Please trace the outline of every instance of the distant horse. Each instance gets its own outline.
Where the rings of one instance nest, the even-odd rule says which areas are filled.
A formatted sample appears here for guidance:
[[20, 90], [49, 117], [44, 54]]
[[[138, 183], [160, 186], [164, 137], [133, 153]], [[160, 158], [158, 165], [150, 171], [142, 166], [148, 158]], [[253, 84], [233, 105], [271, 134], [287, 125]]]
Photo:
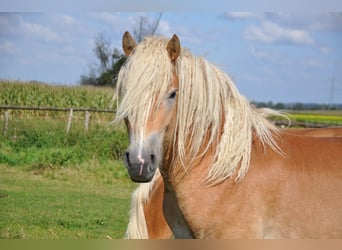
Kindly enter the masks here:
[[164, 183], [163, 212], [175, 238], [338, 238], [342, 236], [342, 138], [301, 136], [278, 129], [265, 118], [270, 115], [278, 115], [277, 112], [267, 109], [257, 109], [250, 105], [247, 99], [240, 94], [229, 77], [223, 72], [203, 58], [193, 56], [186, 50], [181, 48], [179, 38], [175, 35], [170, 39], [151, 37], [145, 38], [138, 46], [127, 31], [123, 38], [123, 47], [128, 59], [120, 71], [117, 84], [118, 98], [117, 120], [124, 119], [128, 130], [130, 144], [125, 156], [125, 164], [132, 180], [138, 182], [148, 182], [152, 180], [158, 166]]
[[[172, 232], [167, 223], [164, 217], [162, 209], [162, 205], [164, 189], [162, 178], [158, 169], [152, 182], [140, 184], [134, 192], [132, 196], [130, 215], [129, 222], [125, 236], [125, 238], [132, 239], [168, 239], [172, 238]], [[300, 136], [327, 137], [335, 137], [342, 136], [342, 127], [328, 127], [324, 128], [304, 129], [287, 129], [283, 132], [298, 134]]]

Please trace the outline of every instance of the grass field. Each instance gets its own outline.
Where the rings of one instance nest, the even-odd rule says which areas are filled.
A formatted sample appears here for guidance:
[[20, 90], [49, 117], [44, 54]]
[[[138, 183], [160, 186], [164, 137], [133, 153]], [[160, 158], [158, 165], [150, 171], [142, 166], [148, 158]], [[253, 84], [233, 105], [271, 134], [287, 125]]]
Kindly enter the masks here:
[[[121, 160], [122, 155], [127, 146], [127, 137], [125, 129], [120, 125], [112, 126], [108, 125], [112, 118], [92, 121], [89, 132], [83, 131], [83, 120], [75, 117], [69, 134], [65, 135], [65, 120], [62, 116], [57, 119], [29, 115], [17, 117], [12, 114], [9, 123], [9, 129], [6, 135], [0, 135], [0, 239], [89, 239], [122, 238], [127, 225], [130, 197], [132, 191], [136, 185], [129, 178]], [[4, 122], [1, 115], [0, 123]]]
[[289, 118], [293, 121], [301, 122], [316, 123], [322, 124], [333, 125], [338, 126], [336, 125], [342, 126], [342, 112], [338, 111], [322, 111], [318, 112], [310, 111], [311, 112], [307, 111], [308, 112], [303, 112], [297, 113], [299, 112], [294, 112], [289, 114]]
[[134, 185], [128, 178], [117, 178], [115, 172], [125, 171], [122, 165], [115, 161], [105, 166], [96, 162], [88, 162], [75, 168], [49, 168], [41, 170], [33, 170], [11, 167], [1, 164], [0, 169], [0, 215], [0, 238], [5, 239], [89, 239], [122, 238], [128, 221], [129, 198]]
[[[0, 239], [67, 239], [84, 238], [89, 239], [122, 238], [127, 225], [130, 197], [132, 191], [136, 185], [130, 181], [127, 172], [122, 163], [121, 157], [127, 146], [127, 137], [126, 130], [120, 125], [109, 125], [113, 118], [113, 114], [91, 113], [89, 132], [84, 132], [84, 114], [80, 112], [74, 112], [70, 132], [65, 135], [68, 113], [64, 112], [11, 110], [8, 114], [10, 118], [6, 135], [0, 134]], [[113, 89], [108, 88], [53, 86], [32, 82], [31, 83], [0, 81], [0, 105], [51, 107], [79, 107], [103, 109], [108, 109], [113, 93]], [[0, 110], [0, 129], [3, 125], [4, 110]]]
[[[310, 127], [310, 124], [314, 125], [331, 126], [342, 126], [342, 111], [340, 110], [315, 110], [299, 111], [295, 110], [297, 111], [288, 111], [285, 113], [287, 117], [291, 122], [290, 124], [303, 123]], [[287, 120], [283, 118], [285, 117], [271, 117], [271, 120], [279, 121], [283, 121], [285, 125], [289, 123], [289, 121]]]

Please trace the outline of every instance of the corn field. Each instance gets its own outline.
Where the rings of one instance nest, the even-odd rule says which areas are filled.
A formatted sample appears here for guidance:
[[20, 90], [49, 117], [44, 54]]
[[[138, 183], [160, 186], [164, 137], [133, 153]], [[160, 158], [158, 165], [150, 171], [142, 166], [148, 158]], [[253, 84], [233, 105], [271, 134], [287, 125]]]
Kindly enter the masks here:
[[[108, 87], [106, 88], [102, 87], [100, 88], [88, 86], [64, 86], [50, 85], [39, 82], [33, 81], [28, 82], [0, 80], [0, 106], [40, 107], [72, 108], [114, 109], [115, 107], [110, 106], [114, 90]], [[30, 111], [24, 110], [12, 110], [10, 114], [18, 116], [46, 116], [57, 117], [61, 115], [62, 112], [41, 110]], [[108, 116], [108, 114], [102, 114], [98, 113], [94, 115], [100, 119]]]
[[67, 108], [71, 107], [78, 108], [87, 108], [108, 109], [114, 90], [111, 88], [102, 88], [78, 86], [63, 86], [49, 85], [33, 81], [29, 82], [0, 80], [0, 105], [26, 106], [35, 107], [52, 107]]

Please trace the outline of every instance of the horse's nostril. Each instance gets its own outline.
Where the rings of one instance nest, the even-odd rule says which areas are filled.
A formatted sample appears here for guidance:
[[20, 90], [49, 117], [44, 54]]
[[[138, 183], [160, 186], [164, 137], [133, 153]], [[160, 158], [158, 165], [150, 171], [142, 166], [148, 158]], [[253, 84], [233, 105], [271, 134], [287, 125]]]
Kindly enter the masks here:
[[150, 156], [151, 161], [154, 162], [155, 158], [155, 157], [152, 153]]
[[129, 163], [129, 152], [127, 150], [125, 154], [127, 163]]

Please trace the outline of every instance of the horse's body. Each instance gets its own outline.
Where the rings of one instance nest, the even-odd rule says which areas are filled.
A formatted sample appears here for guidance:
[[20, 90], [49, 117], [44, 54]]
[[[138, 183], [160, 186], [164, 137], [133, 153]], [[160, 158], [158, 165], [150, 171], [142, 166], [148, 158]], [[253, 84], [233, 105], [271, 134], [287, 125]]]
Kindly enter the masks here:
[[132, 180], [138, 182], [148, 182], [152, 180], [158, 166], [164, 183], [163, 212], [175, 238], [342, 238], [342, 168], [342, 138], [304, 136], [279, 130], [265, 118], [269, 115], [278, 113], [267, 109], [259, 110], [253, 108], [245, 98], [241, 96], [228, 76], [202, 58], [195, 58], [186, 51], [180, 49], [180, 43], [176, 36], [169, 40], [150, 37], [137, 46], [129, 33], [125, 33], [123, 40], [123, 47], [128, 59], [118, 75], [118, 87], [120, 99], [117, 119], [125, 119], [130, 139], [130, 145], [126, 153], [125, 163]]
[[336, 155], [341, 155], [342, 149], [342, 143], [340, 139], [326, 138], [300, 137], [295, 135], [283, 134], [278, 144], [286, 154], [286, 158], [268, 148], [264, 148], [257, 139], [253, 144], [253, 147], [249, 172], [242, 181], [238, 183], [230, 179], [217, 186], [208, 187], [194, 180], [205, 178], [207, 165], [211, 160], [209, 155], [177, 184], [171, 184], [183, 213], [196, 238], [340, 238], [342, 231], [342, 214], [341, 183], [342, 173], [341, 169], [342, 159], [336, 161]]
[[[154, 181], [151, 186], [145, 184], [141, 184], [137, 187], [138, 192], [132, 196], [132, 206], [130, 214], [130, 222], [126, 234], [126, 238], [133, 239], [141, 238], [160, 239], [170, 239], [172, 236], [172, 232], [165, 219], [163, 214], [162, 207], [164, 191], [164, 186], [162, 178], [160, 174], [157, 174]], [[283, 131], [287, 133], [295, 134], [299, 136], [321, 137], [342, 137], [342, 127], [326, 127], [328, 128], [310, 129], [287, 129]], [[132, 222], [135, 222], [134, 225], [140, 225], [145, 228], [139, 230], [139, 228], [132, 226]], [[146, 197], [143, 199], [139, 198], [139, 195]], [[299, 137], [296, 139], [300, 140]]]
[[299, 129], [286, 129], [285, 131], [303, 136], [323, 137], [341, 137], [342, 135], [342, 127], [327, 127], [323, 128], [317, 128]]

